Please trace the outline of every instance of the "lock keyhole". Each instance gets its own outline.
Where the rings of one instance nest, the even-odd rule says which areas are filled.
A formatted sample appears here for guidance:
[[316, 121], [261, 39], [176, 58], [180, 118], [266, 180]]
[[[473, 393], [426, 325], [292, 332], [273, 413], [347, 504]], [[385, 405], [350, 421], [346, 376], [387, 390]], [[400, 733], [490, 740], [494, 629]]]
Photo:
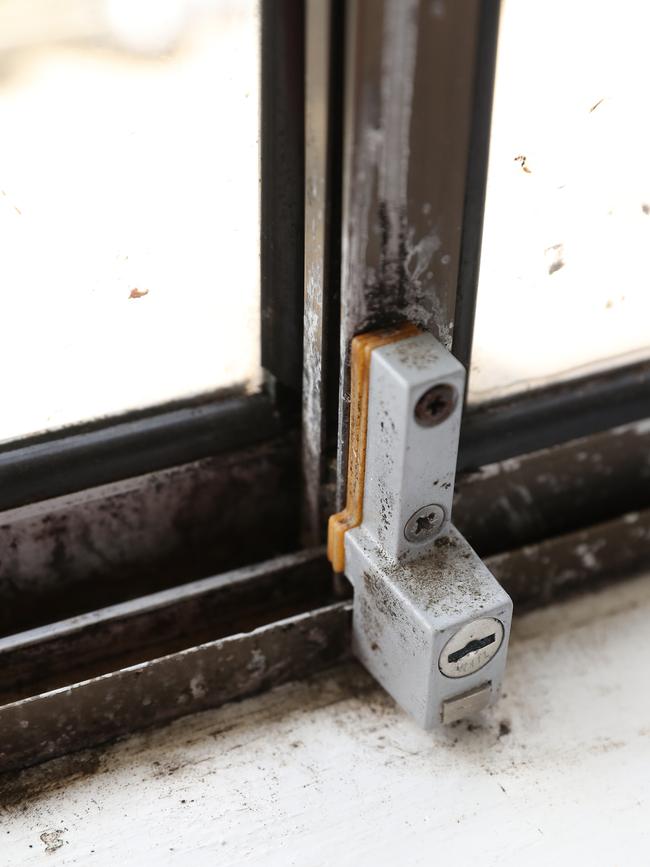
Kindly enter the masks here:
[[473, 652], [481, 649], [495, 642], [496, 640], [496, 635], [495, 633], [485, 636], [479, 639], [474, 639], [470, 641], [463, 647], [449, 654], [447, 658], [449, 663], [455, 663], [469, 654]]

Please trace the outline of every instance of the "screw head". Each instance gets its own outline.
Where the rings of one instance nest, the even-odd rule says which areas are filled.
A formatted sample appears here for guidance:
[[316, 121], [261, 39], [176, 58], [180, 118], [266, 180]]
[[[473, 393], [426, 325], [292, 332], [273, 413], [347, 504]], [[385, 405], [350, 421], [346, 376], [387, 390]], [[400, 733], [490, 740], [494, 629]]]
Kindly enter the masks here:
[[432, 427], [441, 423], [451, 415], [457, 405], [458, 395], [455, 387], [446, 383], [442, 383], [429, 388], [417, 401], [414, 412], [416, 422], [422, 427]]
[[449, 640], [445, 645], [440, 655], [439, 662], [439, 668], [442, 674], [450, 678], [459, 678], [473, 673], [484, 667], [497, 653], [501, 646], [504, 636], [504, 628], [502, 623], [494, 617], [476, 619], [462, 626]]
[[407, 541], [417, 544], [428, 542], [437, 536], [445, 520], [445, 511], [440, 505], [432, 504], [418, 509], [409, 519], [405, 525], [404, 534]]

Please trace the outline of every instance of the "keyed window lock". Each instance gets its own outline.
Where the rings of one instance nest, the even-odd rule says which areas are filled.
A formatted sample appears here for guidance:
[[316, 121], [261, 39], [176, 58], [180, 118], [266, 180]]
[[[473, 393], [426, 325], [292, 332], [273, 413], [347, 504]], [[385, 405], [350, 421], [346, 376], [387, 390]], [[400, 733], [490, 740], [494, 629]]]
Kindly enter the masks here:
[[474, 715], [497, 699], [505, 666], [513, 602], [450, 520], [452, 505], [466, 370], [434, 337], [409, 325], [358, 336], [353, 340], [351, 358], [351, 399], [346, 508], [329, 519], [328, 555], [335, 571], [346, 575], [354, 587], [353, 622], [353, 649], [356, 656], [401, 706], [426, 729]]

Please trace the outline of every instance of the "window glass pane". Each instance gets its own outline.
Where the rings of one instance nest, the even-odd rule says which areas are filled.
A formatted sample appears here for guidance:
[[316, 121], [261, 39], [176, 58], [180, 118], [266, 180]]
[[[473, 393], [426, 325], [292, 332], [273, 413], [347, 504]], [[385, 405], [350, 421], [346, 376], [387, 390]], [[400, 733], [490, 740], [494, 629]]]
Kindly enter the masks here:
[[470, 400], [476, 402], [649, 357], [650, 349], [650, 117], [646, 109], [648, 84], [647, 41], [650, 11], [635, 0], [623, 0], [616, 4], [579, 0], [503, 0], [486, 209], [472, 371], [470, 378]]
[[256, 0], [1, 0], [0, 5], [0, 276], [1, 294], [0, 357], [4, 373], [0, 441], [241, 384], [255, 387], [259, 364], [258, 13]]

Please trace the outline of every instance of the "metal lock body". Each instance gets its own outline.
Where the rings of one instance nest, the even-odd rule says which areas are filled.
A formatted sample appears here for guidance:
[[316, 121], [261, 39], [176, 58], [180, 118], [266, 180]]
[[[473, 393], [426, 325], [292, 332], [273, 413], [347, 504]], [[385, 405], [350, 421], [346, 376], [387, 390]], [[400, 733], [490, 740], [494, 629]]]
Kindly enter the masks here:
[[465, 369], [431, 334], [410, 332], [402, 339], [372, 348], [369, 366], [361, 522], [345, 530], [344, 541], [344, 570], [354, 587], [353, 652], [397, 702], [426, 729], [473, 714], [496, 699], [504, 672], [512, 612], [512, 601], [464, 538], [450, 523], [465, 379]]

